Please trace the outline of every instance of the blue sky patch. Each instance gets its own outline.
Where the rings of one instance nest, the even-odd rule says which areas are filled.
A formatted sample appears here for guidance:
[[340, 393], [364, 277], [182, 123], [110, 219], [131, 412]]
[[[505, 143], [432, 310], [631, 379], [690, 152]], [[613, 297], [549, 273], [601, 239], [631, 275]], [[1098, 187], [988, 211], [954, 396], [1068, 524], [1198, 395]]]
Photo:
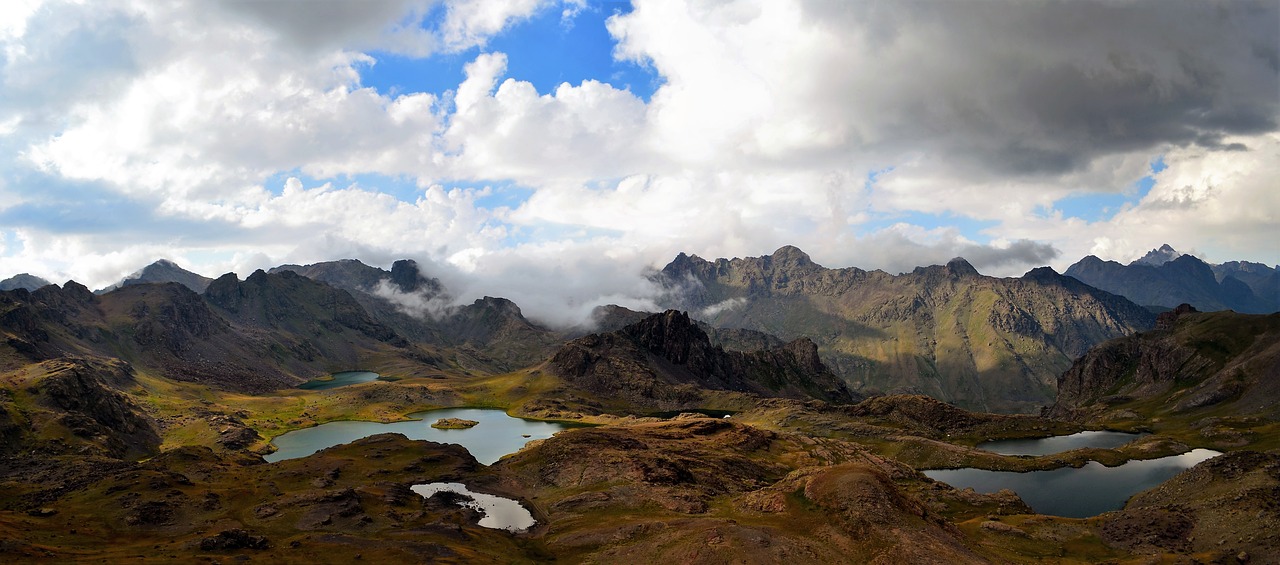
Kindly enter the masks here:
[[630, 2], [620, 1], [590, 2], [571, 19], [562, 18], [562, 7], [558, 5], [541, 10], [525, 21], [519, 22], [490, 40], [483, 48], [475, 47], [456, 53], [436, 53], [422, 59], [381, 52], [371, 52], [377, 63], [361, 68], [361, 84], [392, 96], [416, 92], [426, 92], [438, 95], [455, 89], [465, 78], [464, 66], [483, 52], [501, 52], [507, 54], [508, 68], [504, 76], [531, 83], [541, 95], [551, 93], [562, 83], [577, 85], [586, 80], [595, 80], [628, 90], [647, 102], [661, 84], [661, 79], [651, 68], [628, 61], [615, 61], [612, 55], [615, 44], [604, 23], [610, 16], [631, 12]]
[[1091, 223], [1109, 220], [1126, 207], [1135, 205], [1145, 198], [1156, 183], [1155, 175], [1168, 168], [1161, 155], [1150, 163], [1150, 174], [1141, 178], [1123, 192], [1119, 193], [1108, 192], [1079, 194], [1066, 197], [1055, 201], [1051, 210], [1045, 210], [1046, 215], [1055, 210], [1061, 212], [1063, 218], [1079, 218]]
[[860, 225], [858, 234], [861, 238], [899, 223], [906, 223], [930, 230], [938, 228], [952, 228], [965, 238], [977, 243], [989, 243], [991, 238], [982, 231], [997, 226], [1000, 222], [993, 220], [980, 220], [965, 216], [951, 213], [937, 214], [911, 211], [898, 214], [891, 214], [883, 215]]
[[[532, 197], [534, 190], [508, 182], [503, 183], [489, 183], [474, 188], [482, 188], [486, 186], [491, 187], [491, 193], [485, 196], [480, 197], [475, 200], [475, 205], [479, 208], [491, 210], [504, 207], [511, 209], [516, 209]], [[456, 188], [469, 188], [461, 185]]]

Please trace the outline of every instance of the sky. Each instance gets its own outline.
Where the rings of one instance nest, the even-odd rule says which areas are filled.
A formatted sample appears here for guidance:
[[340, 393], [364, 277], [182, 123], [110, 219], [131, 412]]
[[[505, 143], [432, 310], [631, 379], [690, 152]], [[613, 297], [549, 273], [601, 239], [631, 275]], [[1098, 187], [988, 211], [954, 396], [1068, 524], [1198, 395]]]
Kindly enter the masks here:
[[984, 274], [1014, 277], [1043, 264], [1060, 271], [1087, 254], [1126, 263], [1165, 243], [1211, 262], [1242, 260], [1280, 264], [1280, 2], [1148, 0], [892, 0], [557, 1], [549, 0], [173, 0], [6, 0], [0, 10], [0, 278], [21, 272], [102, 288], [162, 257], [210, 277], [284, 264], [353, 258], [386, 268], [395, 258], [414, 258], [465, 302], [483, 295], [510, 297], [544, 323], [570, 323], [598, 304], [650, 305], [655, 291], [644, 275], [684, 252], [707, 258], [765, 255], [784, 245], [797, 245], [822, 265], [902, 272], [962, 255]]

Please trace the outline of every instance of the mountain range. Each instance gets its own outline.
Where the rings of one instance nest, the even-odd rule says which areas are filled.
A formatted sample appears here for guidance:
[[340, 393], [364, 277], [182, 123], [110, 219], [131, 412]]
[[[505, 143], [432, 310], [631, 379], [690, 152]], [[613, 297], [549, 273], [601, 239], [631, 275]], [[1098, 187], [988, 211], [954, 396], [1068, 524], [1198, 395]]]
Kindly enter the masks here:
[[1128, 265], [1102, 260], [1095, 256], [1087, 256], [1069, 267], [1065, 274], [1100, 289], [1124, 296], [1137, 303], [1157, 311], [1163, 311], [1187, 303], [1202, 311], [1233, 310], [1238, 312], [1262, 314], [1280, 311], [1280, 270], [1263, 264], [1239, 261], [1216, 264], [1209, 264], [1192, 255], [1181, 254], [1166, 244]]
[[412, 341], [441, 346], [452, 351], [452, 359], [458, 366], [480, 372], [510, 371], [540, 362], [566, 340], [565, 336], [526, 319], [518, 306], [508, 299], [485, 296], [468, 304], [455, 304], [440, 281], [422, 274], [413, 260], [397, 260], [388, 271], [349, 259], [305, 265], [284, 265], [271, 269], [272, 273], [292, 272], [346, 291], [376, 319]]
[[[500, 297], [460, 302], [412, 261], [398, 261], [389, 271], [350, 260], [258, 270], [243, 280], [231, 272], [208, 282], [200, 293], [164, 276], [182, 276], [181, 268], [142, 269], [148, 279], [95, 294], [76, 282], [0, 291], [0, 560], [410, 562], [1008, 562], [1273, 562], [1280, 519], [1270, 502], [1280, 490], [1280, 316], [1199, 311], [1187, 304], [1159, 314], [1044, 267], [1017, 278], [985, 277], [961, 259], [900, 274], [822, 267], [794, 247], [761, 257], [708, 261], [682, 254], [654, 277], [675, 309], [650, 314], [607, 305], [595, 309], [592, 328], [549, 329], [525, 318], [517, 305]], [[1183, 454], [1194, 446], [1228, 451], [1101, 515], [1081, 520], [1038, 514], [1011, 491], [983, 494], [933, 481], [921, 469], [1045, 470]], [[379, 433], [301, 457], [266, 463], [271, 441], [284, 432], [345, 420], [398, 421], [437, 407], [500, 407], [510, 415], [581, 423], [484, 465], [462, 447]], [[1150, 433], [1122, 447], [1080, 449], [1039, 457], [1003, 456], [978, 446], [993, 438], [1036, 438], [1102, 428]], [[412, 487], [434, 482], [463, 483], [473, 492], [513, 498], [534, 517], [534, 528], [520, 534], [484, 527], [466, 495], [420, 497]], [[352, 368], [378, 372], [380, 379], [328, 388], [295, 388], [302, 380]], [[955, 403], [1022, 413], [1046, 405], [1040, 416], [973, 413]], [[925, 390], [948, 401], [908, 394], [865, 396], [879, 390]]]
[[[1246, 261], [1210, 265], [1165, 245], [1127, 266], [1087, 256], [1061, 276], [1045, 266], [1014, 279], [983, 276], [961, 258], [898, 275], [852, 268], [829, 269], [814, 263], [806, 253], [788, 245], [767, 256], [709, 261], [682, 253], [653, 277], [666, 291], [658, 305], [687, 312], [712, 345], [743, 352], [773, 349], [800, 338], [812, 340], [823, 362], [856, 394], [921, 393], [972, 410], [1033, 413], [1055, 401], [1057, 377], [1094, 344], [1152, 327], [1155, 313], [1134, 303], [1162, 308], [1175, 298], [1209, 311], [1233, 306], [1240, 311], [1267, 311], [1263, 296], [1280, 278], [1275, 269]], [[284, 277], [291, 273], [316, 282], [315, 297], [294, 296], [292, 306], [272, 309], [273, 299], [254, 304], [252, 317], [226, 289], [231, 279], [215, 281], [162, 259], [96, 294], [102, 298], [129, 287], [174, 282], [203, 297], [217, 316], [212, 328], [235, 327], [237, 337], [278, 330], [293, 336], [281, 344], [283, 368], [266, 381], [255, 377], [251, 386], [287, 384], [280, 375], [309, 376], [319, 369], [300, 359], [357, 359], [389, 345], [434, 359], [437, 364], [481, 375], [501, 373], [535, 365], [552, 357], [566, 343], [593, 331], [614, 332], [651, 314], [612, 306], [598, 308], [591, 327], [552, 329], [525, 318], [519, 307], [505, 298], [485, 297], [466, 304], [455, 299], [438, 279], [426, 275], [413, 260], [395, 261], [389, 271], [351, 259], [303, 265], [281, 265], [240, 284], [272, 286], [279, 296], [291, 294]], [[337, 294], [320, 292], [320, 287], [341, 290], [346, 311], [329, 313], [331, 326], [362, 331], [379, 345], [353, 349], [344, 345], [317, 352], [326, 338], [299, 338], [320, 311], [308, 304], [312, 299], [338, 303]], [[177, 349], [188, 332], [176, 327], [158, 331]], [[165, 300], [191, 305], [171, 289]], [[310, 308], [307, 322], [291, 321]]]
[[663, 268], [657, 279], [667, 290], [667, 307], [685, 309], [716, 327], [751, 329], [775, 335], [785, 340], [808, 337], [818, 345], [820, 355], [854, 390], [863, 393], [917, 392], [970, 409], [1000, 412], [1033, 412], [1054, 401], [1057, 376], [1095, 343], [1152, 327], [1155, 315], [1128, 300], [1055, 273], [1047, 267], [1033, 270], [1020, 278], [996, 278], [981, 275], [963, 258], [900, 275], [854, 268], [829, 269], [813, 262], [802, 250], [788, 246], [761, 257], [709, 260], [682, 254]]
[[363, 365], [373, 355], [429, 360], [429, 354], [370, 317], [346, 292], [292, 273], [273, 274], [257, 271], [242, 282], [232, 273], [211, 282], [203, 295], [174, 282], [127, 285], [97, 296], [73, 280], [60, 287], [51, 284], [32, 292], [22, 289], [0, 293], [0, 327], [5, 339], [0, 344], [0, 370], [14, 369], [26, 364], [70, 356], [114, 357], [174, 380], [205, 383], [232, 390], [261, 391], [296, 385], [306, 379]]

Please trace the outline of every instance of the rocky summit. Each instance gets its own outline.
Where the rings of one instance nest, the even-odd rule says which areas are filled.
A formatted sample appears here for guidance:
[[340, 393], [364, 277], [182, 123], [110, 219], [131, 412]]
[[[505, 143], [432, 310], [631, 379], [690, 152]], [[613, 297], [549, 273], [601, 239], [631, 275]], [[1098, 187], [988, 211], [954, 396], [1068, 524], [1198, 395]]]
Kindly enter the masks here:
[[582, 337], [565, 344], [547, 363], [547, 370], [585, 393], [611, 403], [665, 410], [697, 407], [705, 390], [724, 390], [792, 398], [814, 398], [830, 402], [849, 403], [858, 397], [820, 361], [815, 344], [805, 337], [779, 347], [751, 352], [729, 351], [712, 344], [708, 335], [693, 322], [685, 312], [670, 310], [649, 317], [616, 331]]
[[753, 329], [788, 339], [808, 337], [818, 345], [820, 357], [855, 390], [864, 393], [917, 392], [972, 409], [1002, 412], [1035, 412], [1054, 401], [1057, 376], [1092, 345], [1152, 327], [1155, 315], [1125, 299], [1099, 290], [1042, 267], [1019, 278], [984, 277], [963, 258], [897, 275], [854, 268], [829, 269], [817, 264], [801, 250], [788, 246], [762, 257], [708, 260], [681, 254], [661, 271], [657, 280], [668, 288], [669, 303], [717, 327]]
[[161, 259], [126, 277], [118, 283], [96, 292], [100, 294], [125, 286], [141, 284], [174, 282], [180, 284], [197, 293], [202, 293], [214, 279], [212, 279], [184, 269], [174, 262], [165, 259]]

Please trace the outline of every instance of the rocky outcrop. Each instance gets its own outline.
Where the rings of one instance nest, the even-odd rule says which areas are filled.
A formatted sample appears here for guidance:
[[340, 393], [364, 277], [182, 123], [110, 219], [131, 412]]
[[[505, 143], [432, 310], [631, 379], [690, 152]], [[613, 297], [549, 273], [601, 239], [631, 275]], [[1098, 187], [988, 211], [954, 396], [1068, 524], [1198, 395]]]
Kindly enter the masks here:
[[1187, 413], [1209, 407], [1222, 408], [1233, 416], [1260, 415], [1280, 419], [1280, 314], [1262, 316], [1230, 312], [1194, 313], [1187, 307], [1163, 317], [1162, 329], [1110, 341], [1096, 347], [1080, 358], [1059, 378], [1059, 397], [1047, 414], [1052, 417], [1081, 420], [1124, 416], [1140, 409], [1146, 416]]
[[[36, 376], [24, 384], [24, 393], [32, 396], [33, 406], [25, 409], [13, 404], [6, 412], [23, 412], [22, 420], [26, 421], [33, 441], [40, 437], [56, 437], [58, 428], [68, 430], [88, 451], [119, 458], [135, 458], [155, 453], [161, 443], [154, 420], [120, 390], [134, 385], [133, 368], [126, 363], [116, 360], [65, 358], [43, 363], [28, 371]], [[58, 449], [49, 445], [43, 449]]]
[[1176, 325], [1177, 319], [1186, 314], [1198, 312], [1193, 306], [1184, 303], [1169, 311], [1161, 313], [1157, 317], [1155, 325], [1155, 330], [1171, 330]]
[[857, 418], [911, 430], [922, 435], [933, 437], [955, 434], [967, 434], [982, 430], [996, 430], [1002, 427], [1013, 427], [1019, 423], [1024, 424], [1032, 419], [1027, 416], [1016, 416], [969, 412], [929, 397], [918, 395], [890, 395], [869, 398], [855, 405], [844, 407], [841, 413]]
[[24, 289], [0, 292], [0, 347], [6, 347], [16, 353], [16, 360], [10, 360], [0, 354], [0, 368], [9, 360], [12, 366], [19, 366], [25, 362], [52, 359], [63, 355], [88, 353], [101, 344], [102, 337], [93, 325], [101, 316], [100, 306], [92, 293], [85, 287], [74, 281], [68, 281], [63, 286], [47, 285], [31, 292]]
[[901, 486], [920, 476], [900, 464], [871, 455], [857, 445], [824, 438], [807, 438], [762, 430], [724, 419], [697, 418], [576, 430], [562, 433], [500, 461], [494, 468], [527, 494], [537, 493], [551, 524], [545, 539], [549, 550], [572, 561], [644, 563], [685, 562], [781, 563], [791, 561], [818, 563], [981, 563], [987, 560], [967, 547], [962, 533], [931, 509], [938, 502], [921, 500]]
[[816, 263], [802, 251], [787, 245], [771, 255], [710, 261], [681, 253], [656, 278], [667, 289], [668, 307], [686, 309], [718, 328], [743, 328], [772, 334], [789, 341], [806, 336], [814, 341], [824, 362], [854, 389], [864, 393], [922, 393], [973, 410], [1004, 412], [1034, 412], [1053, 401], [1057, 377], [1079, 355], [1101, 341], [1151, 328], [1155, 315], [1129, 301], [1041, 267], [1013, 280], [983, 276], [963, 258], [897, 275], [854, 268], [828, 269]]
[[712, 345], [708, 336], [685, 313], [673, 310], [656, 314], [614, 332], [585, 336], [563, 346], [548, 362], [549, 371], [566, 380], [571, 386], [598, 396], [624, 401], [631, 405], [670, 409], [696, 406], [704, 389], [734, 391], [789, 398], [812, 398], [839, 403], [853, 402], [856, 397], [819, 359], [815, 344], [807, 339], [797, 340], [778, 348], [747, 353], [731, 351]]

